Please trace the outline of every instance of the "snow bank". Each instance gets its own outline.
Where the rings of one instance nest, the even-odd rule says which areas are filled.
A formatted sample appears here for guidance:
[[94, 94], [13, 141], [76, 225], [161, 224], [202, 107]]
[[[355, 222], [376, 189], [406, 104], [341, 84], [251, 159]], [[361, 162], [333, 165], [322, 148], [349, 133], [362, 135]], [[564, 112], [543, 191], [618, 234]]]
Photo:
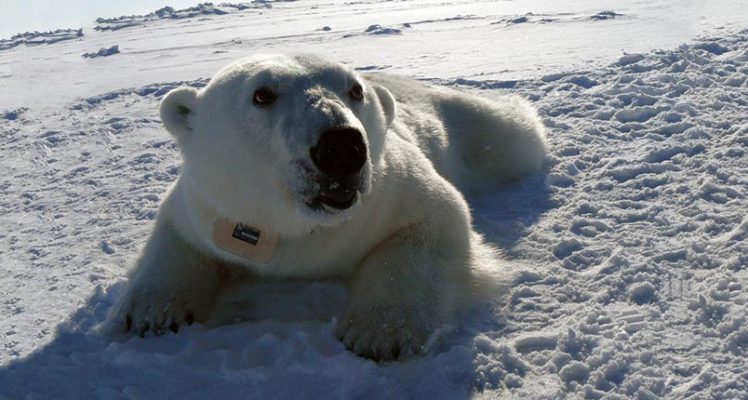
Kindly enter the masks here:
[[589, 20], [598, 21], [611, 20], [625, 15], [611, 11], [601, 11], [594, 14], [580, 14], [564, 12], [560, 13], [536, 13], [530, 12], [517, 16], [509, 18], [503, 18], [491, 23], [493, 25], [502, 25], [508, 27], [518, 24], [534, 24], [557, 23], [585, 22]]
[[389, 27], [382, 26], [378, 24], [374, 24], [367, 27], [362, 34], [354, 33], [347, 34], [343, 35], [343, 38], [348, 38], [362, 35], [398, 35], [402, 33], [402, 30], [397, 28]]
[[105, 57], [120, 53], [119, 50], [119, 45], [115, 45], [108, 48], [101, 48], [96, 52], [84, 53], [81, 57], [88, 58]]
[[97, 25], [93, 28], [98, 31], [113, 31], [143, 25], [150, 21], [165, 19], [175, 20], [192, 18], [201, 16], [226, 15], [233, 11], [242, 11], [250, 9], [267, 8], [271, 7], [270, 2], [266, 1], [261, 2], [243, 3], [222, 3], [216, 6], [212, 3], [201, 3], [196, 6], [182, 9], [174, 9], [173, 7], [167, 6], [145, 15], [137, 15], [123, 16], [111, 18], [96, 18]]
[[23, 44], [28, 46], [44, 44], [52, 44], [62, 41], [76, 39], [83, 36], [83, 28], [79, 29], [61, 29], [45, 32], [28, 32], [16, 34], [9, 39], [0, 39], [0, 51], [10, 49]]

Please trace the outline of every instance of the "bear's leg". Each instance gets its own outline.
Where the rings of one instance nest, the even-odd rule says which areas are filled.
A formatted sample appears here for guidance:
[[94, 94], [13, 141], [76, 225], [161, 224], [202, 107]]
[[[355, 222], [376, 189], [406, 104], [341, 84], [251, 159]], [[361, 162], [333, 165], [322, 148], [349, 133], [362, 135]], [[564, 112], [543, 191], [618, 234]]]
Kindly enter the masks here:
[[504, 97], [495, 102], [480, 98], [466, 96], [460, 93], [451, 93], [442, 96], [436, 104], [439, 111], [443, 118], [450, 145], [447, 151], [449, 178], [462, 192], [478, 192], [495, 188], [497, 184], [517, 179], [540, 168], [547, 151], [547, 146], [544, 127], [534, 107], [528, 102], [518, 97], [512, 96]]
[[430, 231], [422, 228], [408, 228], [385, 241], [364, 260], [352, 278], [349, 307], [337, 327], [337, 335], [347, 348], [360, 355], [380, 361], [395, 359], [421, 353], [430, 335], [447, 322], [454, 313], [468, 290], [470, 275], [468, 248], [464, 243], [442, 246], [437, 242], [428, 238]]
[[109, 314], [110, 328], [114, 331], [138, 333], [142, 336], [149, 332], [158, 335], [169, 329], [176, 332], [180, 326], [207, 319], [213, 304], [219, 284], [218, 267], [215, 262], [196, 251], [180, 237], [170, 222], [159, 219], [141, 257], [131, 275], [128, 288]]

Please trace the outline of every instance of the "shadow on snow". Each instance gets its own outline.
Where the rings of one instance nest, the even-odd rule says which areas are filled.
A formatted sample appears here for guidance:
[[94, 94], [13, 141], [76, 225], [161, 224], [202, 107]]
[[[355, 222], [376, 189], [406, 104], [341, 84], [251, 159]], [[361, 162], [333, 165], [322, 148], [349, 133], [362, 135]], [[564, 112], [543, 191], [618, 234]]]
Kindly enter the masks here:
[[[96, 328], [122, 290], [124, 281], [104, 290], [99, 288], [76, 313], [58, 327], [53, 341], [29, 355], [0, 368], [0, 398], [129, 398], [204, 398], [209, 397], [304, 398], [470, 398], [473, 392], [499, 385], [503, 372], [499, 369], [490, 376], [478, 371], [477, 353], [489, 351], [476, 346], [475, 337], [489, 332], [493, 336], [500, 336], [505, 324], [495, 304], [477, 306], [468, 311], [454, 329], [443, 334], [426, 356], [403, 362], [379, 364], [358, 357], [347, 351], [334, 337], [335, 320], [341, 315], [346, 291], [341, 284], [333, 282], [270, 282], [240, 283], [224, 290], [211, 321], [158, 337], [112, 339], [100, 334]], [[486, 238], [512, 256], [512, 249], [544, 212], [553, 207], [544, 174], [539, 173], [520, 181], [505, 185], [495, 192], [469, 198], [476, 227]]]
[[[224, 292], [216, 311], [216, 318], [203, 325], [195, 325], [157, 337], [107, 337], [96, 330], [125, 284], [121, 282], [104, 291], [100, 288], [66, 321], [58, 326], [53, 341], [28, 356], [0, 368], [0, 399], [31, 398], [110, 399], [127, 398], [150, 399], [175, 398], [193, 399], [212, 398], [314, 398], [326, 399], [431, 398], [468, 399], [472, 393], [500, 380], [500, 376], [481, 378], [476, 373], [474, 337], [482, 332], [499, 332], [505, 327], [491, 306], [476, 307], [468, 312], [458, 326], [441, 337], [425, 356], [401, 362], [378, 364], [348, 352], [334, 336], [335, 318], [341, 313], [346, 293], [341, 284], [326, 282], [270, 282], [251, 285], [241, 284]], [[252, 298], [265, 296], [260, 303]]]

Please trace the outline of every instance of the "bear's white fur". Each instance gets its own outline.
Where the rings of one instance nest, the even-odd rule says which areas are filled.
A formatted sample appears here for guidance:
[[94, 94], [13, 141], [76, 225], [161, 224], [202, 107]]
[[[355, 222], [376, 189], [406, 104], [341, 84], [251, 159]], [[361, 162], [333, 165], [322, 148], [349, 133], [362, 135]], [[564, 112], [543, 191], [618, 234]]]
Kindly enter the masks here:
[[[510, 96], [497, 103], [443, 88], [432, 88], [407, 79], [383, 75], [361, 76], [343, 65], [313, 56], [259, 55], [237, 61], [221, 70], [204, 89], [178, 88], [167, 94], [160, 107], [163, 123], [176, 139], [184, 157], [183, 172], [161, 205], [154, 231], [130, 277], [129, 287], [110, 315], [110, 321], [126, 331], [157, 333], [208, 318], [221, 280], [221, 271], [240, 268], [261, 276], [313, 278], [343, 277], [349, 281], [350, 295], [346, 314], [338, 323], [339, 338], [355, 353], [377, 359], [391, 359], [420, 352], [430, 335], [449, 320], [470, 295], [476, 280], [475, 269], [485, 262], [487, 248], [471, 227], [470, 211], [461, 193], [485, 190], [539, 169], [547, 149], [544, 130], [534, 109], [526, 101]], [[345, 210], [307, 205], [316, 189], [310, 151], [325, 130], [342, 125], [362, 132], [367, 150], [356, 204]], [[277, 235], [278, 241], [269, 263], [260, 263], [225, 251], [213, 242], [213, 226], [217, 219], [236, 221]], [[257, 105], [252, 100], [258, 88], [268, 88], [278, 96], [271, 105]], [[363, 86], [363, 99], [356, 100], [350, 93], [355, 84]]]

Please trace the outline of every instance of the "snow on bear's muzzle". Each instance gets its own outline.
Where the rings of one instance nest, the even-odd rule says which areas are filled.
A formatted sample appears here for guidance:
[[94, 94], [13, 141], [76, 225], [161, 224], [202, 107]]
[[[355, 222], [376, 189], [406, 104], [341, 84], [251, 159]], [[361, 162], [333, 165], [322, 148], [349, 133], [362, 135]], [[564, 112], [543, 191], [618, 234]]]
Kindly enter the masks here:
[[350, 208], [356, 201], [362, 185], [361, 172], [367, 160], [367, 148], [362, 133], [357, 129], [349, 127], [339, 126], [326, 130], [321, 136], [316, 145], [310, 148], [310, 158], [319, 173], [314, 174], [318, 185], [318, 192], [307, 205], [312, 209], [321, 210], [325, 206], [335, 209], [342, 210]]

